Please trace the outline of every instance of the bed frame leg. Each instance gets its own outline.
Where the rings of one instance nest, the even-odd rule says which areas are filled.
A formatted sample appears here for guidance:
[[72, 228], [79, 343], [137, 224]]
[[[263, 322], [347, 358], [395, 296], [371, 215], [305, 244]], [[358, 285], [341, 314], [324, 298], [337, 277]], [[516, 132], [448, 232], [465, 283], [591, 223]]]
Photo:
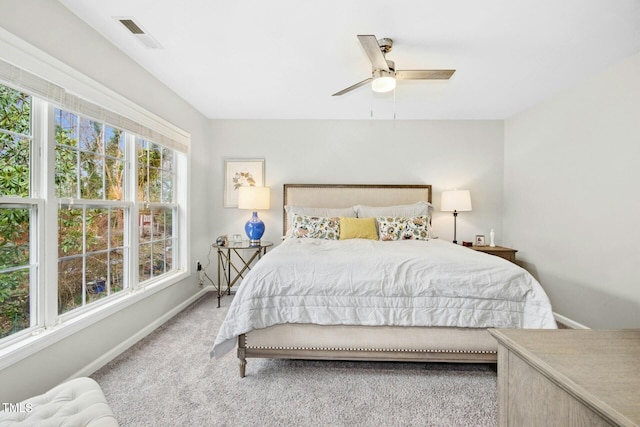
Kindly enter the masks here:
[[240, 359], [239, 361], [240, 373], [240, 377], [243, 378], [246, 376], [246, 366], [247, 364], [246, 359]]
[[245, 335], [243, 334], [238, 337], [238, 345], [237, 356], [239, 360], [240, 376], [243, 379], [246, 375], [246, 366], [247, 364], [245, 354], [246, 349], [245, 344]]

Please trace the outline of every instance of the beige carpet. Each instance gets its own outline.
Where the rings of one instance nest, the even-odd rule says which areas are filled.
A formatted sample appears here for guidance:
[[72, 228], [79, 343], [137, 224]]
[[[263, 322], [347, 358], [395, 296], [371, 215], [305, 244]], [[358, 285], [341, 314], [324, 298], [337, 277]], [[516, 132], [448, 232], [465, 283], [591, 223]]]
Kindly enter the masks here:
[[208, 354], [232, 297], [223, 297], [223, 308], [217, 309], [214, 294], [208, 294], [93, 375], [100, 384], [121, 426], [491, 426], [497, 424], [497, 381], [495, 365], [303, 361], [248, 359], [247, 378], [239, 378], [237, 360], [233, 351], [220, 359], [210, 359]]

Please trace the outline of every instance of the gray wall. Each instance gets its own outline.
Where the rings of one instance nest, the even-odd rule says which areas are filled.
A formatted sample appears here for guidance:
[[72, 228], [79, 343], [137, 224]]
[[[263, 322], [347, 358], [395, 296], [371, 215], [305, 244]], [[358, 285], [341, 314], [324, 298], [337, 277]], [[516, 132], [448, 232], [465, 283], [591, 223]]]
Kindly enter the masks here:
[[[191, 180], [194, 184], [191, 191], [192, 208], [189, 217], [192, 231], [191, 252], [194, 267], [196, 259], [204, 260], [207, 255], [210, 218], [207, 214], [210, 197], [210, 180], [199, 178], [209, 175], [208, 166], [209, 123], [204, 117], [67, 10], [58, 1], [42, 0], [0, 0], [0, 25], [7, 30], [168, 121], [192, 134]], [[99, 323], [5, 369], [0, 372], [0, 402], [15, 402], [30, 395], [40, 393], [88, 366], [142, 331], [149, 325], [200, 291], [197, 278], [193, 273], [190, 278], [168, 288], [150, 298], [131, 306]]]
[[591, 328], [640, 328], [640, 229], [637, 224], [640, 214], [640, 52], [596, 76], [506, 121], [505, 130], [504, 217], [505, 243], [520, 249], [518, 255], [539, 278], [550, 297], [555, 311]]
[[435, 212], [433, 224], [435, 233], [442, 239], [453, 240], [453, 213], [439, 211], [441, 191], [455, 189], [470, 189], [474, 211], [459, 213], [457, 240], [473, 240], [476, 234], [484, 234], [488, 237], [491, 228], [495, 229], [497, 243], [502, 240], [503, 121], [405, 121], [297, 120], [212, 120], [211, 138], [214, 143], [211, 156], [214, 207], [211, 216], [216, 219], [213, 230], [216, 235], [241, 233], [251, 213], [231, 208], [222, 208], [224, 158], [265, 158], [266, 184], [272, 188], [271, 211], [258, 213], [267, 226], [265, 239], [278, 242], [282, 235], [282, 187], [284, 183], [390, 183], [401, 184], [424, 183], [433, 184]]

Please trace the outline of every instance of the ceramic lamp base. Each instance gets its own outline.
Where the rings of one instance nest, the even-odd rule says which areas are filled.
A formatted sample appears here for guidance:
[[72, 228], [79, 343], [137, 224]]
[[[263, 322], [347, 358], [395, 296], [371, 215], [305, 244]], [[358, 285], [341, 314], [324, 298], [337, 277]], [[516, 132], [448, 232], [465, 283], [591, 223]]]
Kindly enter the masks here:
[[259, 244], [265, 230], [265, 226], [262, 220], [258, 218], [257, 212], [253, 212], [252, 216], [249, 221], [245, 224], [245, 231], [250, 241], [250, 244]]

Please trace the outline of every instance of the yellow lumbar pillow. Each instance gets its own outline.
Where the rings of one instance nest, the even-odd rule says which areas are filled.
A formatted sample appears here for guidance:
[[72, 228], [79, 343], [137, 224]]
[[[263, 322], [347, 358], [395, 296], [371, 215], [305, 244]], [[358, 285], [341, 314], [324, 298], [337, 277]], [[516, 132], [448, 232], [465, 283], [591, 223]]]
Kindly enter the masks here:
[[360, 218], [340, 217], [340, 240], [357, 238], [378, 240], [375, 218]]

